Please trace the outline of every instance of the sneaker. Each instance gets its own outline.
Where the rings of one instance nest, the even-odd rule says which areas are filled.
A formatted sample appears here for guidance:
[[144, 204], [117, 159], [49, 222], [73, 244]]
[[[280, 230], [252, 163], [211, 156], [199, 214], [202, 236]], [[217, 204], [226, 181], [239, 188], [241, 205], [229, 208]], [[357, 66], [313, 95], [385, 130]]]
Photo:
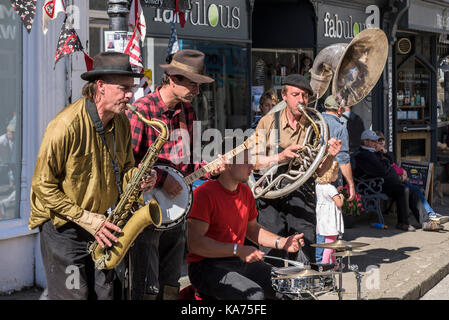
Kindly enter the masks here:
[[428, 215], [430, 220], [438, 223], [441, 224], [445, 223], [449, 221], [449, 216], [444, 216], [437, 213], [433, 213]]
[[396, 226], [396, 228], [404, 231], [416, 231], [416, 229], [411, 225], [410, 224], [398, 223]]
[[429, 222], [424, 222], [423, 225], [422, 230], [425, 231], [434, 231], [438, 232], [439, 230], [443, 230], [443, 226], [440, 225], [434, 221], [427, 221]]

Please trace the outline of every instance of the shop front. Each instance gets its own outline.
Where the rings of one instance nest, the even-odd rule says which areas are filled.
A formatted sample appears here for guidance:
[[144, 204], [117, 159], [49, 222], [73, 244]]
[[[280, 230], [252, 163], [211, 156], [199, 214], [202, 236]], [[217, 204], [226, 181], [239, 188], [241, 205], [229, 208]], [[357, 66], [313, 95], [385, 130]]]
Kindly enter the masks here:
[[200, 95], [192, 102], [198, 119], [202, 121], [202, 130], [209, 128], [219, 128], [223, 135], [225, 129], [249, 128], [250, 121], [250, 100], [249, 96], [250, 88], [249, 77], [250, 43], [250, 5], [248, 0], [223, 1], [217, 0], [192, 0], [191, 9], [185, 11], [185, 26], [181, 27], [178, 16], [173, 14], [173, 10], [144, 6], [143, 9], [147, 25], [147, 35], [143, 52], [144, 66], [151, 71], [151, 90], [155, 91], [164, 72], [158, 65], [165, 64], [168, 53], [169, 40], [172, 35], [172, 25], [175, 28], [180, 49], [196, 49], [206, 54], [206, 73], [216, 80], [211, 84], [205, 84], [200, 87]]
[[[380, 9], [375, 0], [358, 3], [346, 1], [316, 1], [315, 4], [317, 15], [317, 45], [316, 43], [317, 52], [330, 45], [341, 43], [350, 43], [358, 33], [368, 28], [381, 28], [380, 19]], [[363, 121], [364, 128], [370, 128], [377, 129], [382, 126], [377, 121], [378, 117], [377, 114], [381, 112], [383, 107], [380, 97], [383, 93], [383, 80], [381, 78], [369, 94], [357, 104], [351, 107], [351, 111], [360, 117]], [[324, 98], [331, 94], [331, 89], [332, 85], [330, 85], [328, 91], [323, 97]], [[333, 75], [338, 78], [339, 75]]]
[[448, 76], [447, 57], [449, 53], [449, 11], [447, 2], [439, 4], [435, 2], [430, 3], [426, 1], [411, 0], [404, 2], [403, 8], [407, 10], [399, 22], [396, 36], [397, 40], [393, 48], [394, 60], [395, 98], [394, 96], [396, 141], [395, 146], [395, 153], [398, 161], [416, 161], [446, 165], [449, 161], [449, 149], [447, 149], [448, 126], [449, 122], [448, 114]]
[[251, 57], [252, 95], [253, 116], [260, 117], [259, 98], [265, 92], [272, 92], [281, 100], [281, 87], [282, 77], [294, 73], [299, 73], [310, 78], [309, 70], [312, 65], [315, 54], [315, 36], [316, 32], [315, 13], [312, 3], [308, 1], [262, 0], [256, 0], [254, 6], [252, 21], [252, 46]]

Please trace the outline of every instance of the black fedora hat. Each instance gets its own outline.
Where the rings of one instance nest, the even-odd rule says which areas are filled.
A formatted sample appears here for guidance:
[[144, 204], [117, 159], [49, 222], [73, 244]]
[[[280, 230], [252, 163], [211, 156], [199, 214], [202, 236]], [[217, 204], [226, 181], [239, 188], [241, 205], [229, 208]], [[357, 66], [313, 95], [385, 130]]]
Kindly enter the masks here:
[[205, 75], [204, 74], [205, 70], [204, 61], [204, 53], [196, 50], [186, 49], [178, 51], [174, 54], [170, 64], [164, 64], [159, 67], [163, 68], [168, 75], [181, 75], [196, 83], [210, 83], [215, 80]]
[[117, 52], [103, 52], [96, 55], [93, 59], [93, 69], [80, 75], [83, 80], [90, 81], [98, 79], [101, 75], [120, 75], [132, 77], [141, 77], [144, 75], [133, 71], [131, 65], [129, 61], [129, 55]]

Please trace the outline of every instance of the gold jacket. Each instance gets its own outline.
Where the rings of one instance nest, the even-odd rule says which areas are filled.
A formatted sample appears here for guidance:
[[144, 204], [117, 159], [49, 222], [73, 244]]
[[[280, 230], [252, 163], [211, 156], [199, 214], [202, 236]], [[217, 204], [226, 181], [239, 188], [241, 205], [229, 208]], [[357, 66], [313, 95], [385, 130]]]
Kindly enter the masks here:
[[[84, 210], [104, 214], [108, 208], [117, 203], [118, 197], [118, 191], [110, 156], [101, 138], [96, 132], [85, 105], [86, 98], [82, 98], [65, 108], [48, 124], [42, 141], [37, 159], [30, 192], [31, 211], [28, 228], [32, 230], [51, 218], [56, 229], [69, 221], [65, 217], [70, 216], [76, 219], [80, 217]], [[116, 116], [108, 124], [105, 129], [105, 139], [111, 153], [119, 165], [123, 184], [130, 180], [135, 169], [132, 150], [129, 120], [124, 113]], [[115, 149], [113, 143], [113, 134], [115, 130]]]

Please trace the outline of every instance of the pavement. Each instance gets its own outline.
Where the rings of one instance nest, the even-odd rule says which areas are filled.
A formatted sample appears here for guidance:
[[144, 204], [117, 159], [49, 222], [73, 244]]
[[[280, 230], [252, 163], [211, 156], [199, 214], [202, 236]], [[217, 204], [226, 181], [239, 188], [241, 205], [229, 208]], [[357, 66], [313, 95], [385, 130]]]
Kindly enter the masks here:
[[[447, 254], [449, 246], [449, 222], [443, 224], [445, 230], [437, 232], [431, 232], [420, 230], [413, 232], [407, 232], [395, 229], [396, 221], [396, 214], [391, 213], [384, 216], [389, 229], [376, 229], [369, 226], [369, 222], [377, 222], [376, 214], [364, 214], [353, 228], [346, 229], [343, 238], [347, 241], [354, 241], [367, 243], [368, 245], [358, 249], [365, 254], [342, 259], [345, 267], [342, 273], [343, 300], [357, 300], [357, 287], [356, 274], [348, 269], [348, 265], [357, 265], [361, 276], [361, 298], [371, 300], [417, 300], [422, 297], [449, 274], [449, 255]], [[29, 288], [23, 291], [0, 295], [0, 300], [38, 300], [42, 292], [41, 288]], [[445, 205], [433, 204], [434, 210], [443, 215], [449, 216], [449, 197], [444, 197]], [[318, 296], [318, 300], [338, 300], [338, 295], [335, 291]], [[190, 284], [187, 274], [187, 269], [184, 264], [182, 278], [180, 279], [181, 289]], [[410, 215], [410, 223], [416, 224], [415, 219]], [[335, 274], [337, 286], [340, 274]], [[436, 295], [429, 299], [441, 299]]]

